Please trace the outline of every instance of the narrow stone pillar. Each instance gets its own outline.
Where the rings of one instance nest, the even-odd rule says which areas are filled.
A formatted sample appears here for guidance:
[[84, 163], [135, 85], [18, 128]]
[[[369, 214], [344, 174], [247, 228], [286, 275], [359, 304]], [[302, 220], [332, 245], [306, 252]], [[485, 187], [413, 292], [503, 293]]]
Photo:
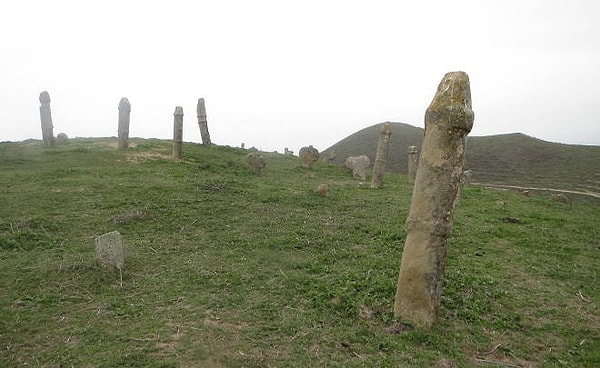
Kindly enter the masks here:
[[411, 205], [406, 224], [407, 235], [402, 256], [394, 308], [394, 314], [396, 318], [410, 321], [420, 327], [430, 327], [434, 323], [437, 309], [440, 303], [448, 242], [452, 227], [453, 213], [453, 203], [458, 190], [460, 177], [463, 171], [465, 140], [473, 125], [474, 115], [471, 109], [471, 99], [469, 79], [465, 72], [452, 72], [445, 75], [438, 87], [437, 92], [425, 114], [425, 134], [413, 191]]
[[415, 181], [418, 164], [419, 158], [418, 150], [416, 146], [409, 146], [408, 149], [408, 183], [413, 185]]
[[118, 129], [118, 145], [119, 149], [124, 149], [128, 148], [129, 129], [130, 121], [130, 117], [131, 107], [130, 103], [126, 97], [122, 97], [120, 101], [118, 107], [119, 112]]
[[176, 159], [181, 159], [182, 155], [183, 130], [183, 115], [184, 117], [183, 109], [180, 105], [175, 108], [174, 117], [173, 144], [173, 157]]
[[208, 129], [207, 122], [207, 118], [205, 106], [204, 98], [199, 98], [197, 105], [197, 113], [198, 121], [202, 142], [203, 145], [210, 147], [211, 143], [210, 135]]
[[383, 187], [383, 179], [385, 167], [389, 150], [389, 142], [391, 134], [391, 128], [389, 122], [386, 122], [383, 126], [380, 132], [380, 136], [377, 148], [376, 157], [373, 169], [373, 173], [372, 177], [371, 188], [378, 189]]
[[42, 135], [43, 141], [45, 146], [51, 147], [55, 145], [55, 139], [53, 133], [53, 125], [51, 113], [50, 102], [50, 97], [48, 91], [44, 91], [40, 93], [39, 100], [41, 104], [40, 109], [41, 126], [42, 130]]

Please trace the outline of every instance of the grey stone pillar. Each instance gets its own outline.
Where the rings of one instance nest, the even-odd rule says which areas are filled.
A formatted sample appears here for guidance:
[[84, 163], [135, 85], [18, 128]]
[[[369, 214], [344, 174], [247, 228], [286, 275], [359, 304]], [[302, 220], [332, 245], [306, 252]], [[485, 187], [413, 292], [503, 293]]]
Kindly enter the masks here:
[[453, 215], [453, 204], [458, 190], [460, 177], [463, 171], [466, 135], [472, 130], [474, 114], [471, 108], [471, 97], [469, 79], [465, 72], [452, 72], [445, 75], [438, 87], [437, 92], [425, 114], [425, 134], [413, 191], [411, 205], [406, 224], [407, 235], [402, 256], [394, 308], [394, 314], [396, 318], [410, 321], [420, 327], [431, 327], [435, 320], [437, 309], [440, 303], [448, 242], [452, 227]]
[[53, 133], [53, 125], [51, 113], [50, 102], [50, 97], [48, 91], [44, 91], [40, 93], [39, 100], [41, 104], [40, 109], [41, 126], [42, 130], [42, 135], [43, 141], [45, 146], [51, 147], [55, 145], [55, 139]]
[[199, 98], [197, 105], [197, 113], [198, 121], [202, 142], [203, 145], [210, 147], [212, 143], [211, 142], [210, 136], [207, 125], [207, 118], [205, 106], [204, 98]]
[[102, 235], [96, 238], [95, 239], [96, 261], [103, 267], [114, 267], [122, 271], [124, 267], [124, 255], [121, 235], [118, 231], [114, 231]]
[[173, 144], [173, 157], [176, 159], [181, 159], [182, 155], [183, 130], [183, 115], [184, 117], [183, 109], [180, 105], [175, 108], [174, 117]]
[[118, 129], [118, 145], [119, 149], [123, 149], [128, 148], [129, 129], [130, 121], [131, 104], [126, 97], [122, 97], [120, 101], [118, 107], [119, 112]]
[[418, 163], [419, 158], [417, 146], [409, 146], [408, 149], [408, 181], [410, 184], [414, 184], [415, 180]]
[[389, 122], [386, 122], [383, 126], [380, 132], [380, 136], [377, 148], [376, 157], [373, 169], [373, 173], [372, 177], [371, 188], [378, 189], [383, 187], [383, 179], [385, 167], [389, 150], [389, 142], [391, 134], [391, 128]]

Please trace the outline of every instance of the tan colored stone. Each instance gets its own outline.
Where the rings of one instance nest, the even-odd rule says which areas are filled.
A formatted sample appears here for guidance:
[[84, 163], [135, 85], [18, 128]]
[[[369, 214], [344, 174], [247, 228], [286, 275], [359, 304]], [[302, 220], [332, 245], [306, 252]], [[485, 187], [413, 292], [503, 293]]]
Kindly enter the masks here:
[[176, 159], [181, 159], [182, 155], [183, 131], [183, 117], [184, 115], [182, 106], [176, 106], [174, 114], [174, 120], [173, 143], [173, 157]]
[[197, 105], [197, 115], [200, 132], [201, 134], [202, 144], [209, 147], [212, 145], [208, 128], [207, 123], [207, 117], [204, 98], [199, 98]]
[[458, 190], [460, 178], [463, 171], [466, 135], [471, 131], [474, 115], [471, 109], [471, 95], [468, 75], [463, 72], [453, 72], [445, 75], [438, 87], [437, 92], [425, 114], [425, 134], [414, 187], [410, 209], [406, 223], [407, 234], [401, 262], [393, 315], [397, 318], [410, 321], [420, 327], [431, 327], [435, 320], [437, 309], [440, 303], [449, 237], [451, 233], [453, 216], [453, 204]]
[[383, 178], [388, 155], [389, 151], [389, 142], [391, 135], [391, 127], [389, 122], [384, 123], [380, 132], [380, 136], [376, 153], [376, 157], [373, 169], [373, 173], [372, 177], [371, 188], [378, 189], [383, 187]]
[[311, 169], [314, 162], [318, 161], [318, 160], [320, 156], [319, 151], [311, 145], [307, 146], [309, 147], [302, 147], [299, 152], [299, 157], [301, 164], [302, 167]]
[[408, 181], [410, 184], [414, 184], [416, 176], [416, 172], [417, 170], [419, 157], [418, 150], [416, 146], [409, 146], [408, 149]]

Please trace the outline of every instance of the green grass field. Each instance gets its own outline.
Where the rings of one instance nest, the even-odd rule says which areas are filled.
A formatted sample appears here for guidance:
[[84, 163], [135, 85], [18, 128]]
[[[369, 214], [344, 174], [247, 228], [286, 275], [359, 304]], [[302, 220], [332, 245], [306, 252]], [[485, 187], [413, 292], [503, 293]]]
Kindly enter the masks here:
[[[55, 148], [43, 148], [39, 141], [0, 144], [0, 367], [93, 367], [600, 367], [600, 202], [582, 197], [565, 205], [540, 194], [526, 197], [517, 192], [468, 186], [453, 219], [455, 224], [448, 257], [443, 300], [437, 324], [430, 330], [419, 330], [393, 318], [392, 308], [405, 233], [403, 224], [409, 209], [411, 190], [404, 175], [388, 173], [383, 190], [373, 190], [336, 166], [319, 163], [311, 170], [301, 169], [297, 157], [264, 153], [267, 166], [261, 175], [255, 175], [247, 168], [244, 149], [184, 144], [183, 161], [172, 161], [169, 141], [134, 139], [135, 147], [122, 151], [116, 149], [116, 139], [76, 139]], [[124, 271], [101, 269], [94, 261], [94, 237], [116, 229], [123, 235], [126, 259]], [[331, 187], [329, 196], [316, 195], [315, 188], [325, 182]]]

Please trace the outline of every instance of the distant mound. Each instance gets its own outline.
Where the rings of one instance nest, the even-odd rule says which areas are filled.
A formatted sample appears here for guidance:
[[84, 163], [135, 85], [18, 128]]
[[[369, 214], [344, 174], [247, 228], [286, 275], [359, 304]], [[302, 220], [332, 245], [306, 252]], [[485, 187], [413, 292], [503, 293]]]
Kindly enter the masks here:
[[[600, 193], [600, 146], [568, 145], [543, 141], [520, 133], [467, 138], [467, 152], [465, 169], [473, 171], [473, 180], [480, 183], [543, 187], [557, 189], [567, 189]], [[334, 162], [340, 164], [349, 156], [356, 156], [364, 153], [374, 160], [382, 122], [363, 129], [343, 139], [322, 152], [324, 158], [335, 152]], [[407, 173], [407, 147], [413, 145], [421, 148], [424, 129], [401, 123], [391, 123], [392, 133], [390, 140], [390, 152], [386, 169], [392, 172]]]

